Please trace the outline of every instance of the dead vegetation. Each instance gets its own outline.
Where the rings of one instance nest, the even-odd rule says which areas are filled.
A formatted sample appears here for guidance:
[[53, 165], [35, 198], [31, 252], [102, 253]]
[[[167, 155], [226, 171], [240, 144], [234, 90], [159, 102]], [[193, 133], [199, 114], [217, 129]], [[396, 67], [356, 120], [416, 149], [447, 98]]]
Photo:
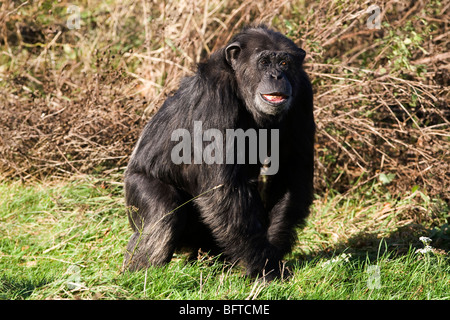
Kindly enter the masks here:
[[[27, 180], [66, 176], [81, 173], [106, 173], [123, 168], [145, 122], [178, 85], [180, 78], [193, 72], [196, 64], [225, 43], [244, 25], [264, 23], [277, 29], [292, 38], [307, 51], [306, 68], [314, 85], [315, 95], [315, 115], [318, 126], [316, 168], [316, 184], [318, 192], [331, 189], [343, 192], [379, 178], [381, 173], [391, 178], [385, 183], [394, 191], [409, 191], [415, 184], [430, 194], [450, 201], [450, 111], [449, 107], [450, 61], [449, 3], [436, 1], [390, 1], [380, 6], [381, 29], [368, 29], [366, 23], [371, 14], [367, 9], [372, 3], [368, 1], [251, 1], [247, 0], [147, 1], [130, 0], [117, 2], [92, 1], [79, 3], [38, 1], [20, 4], [16, 1], [1, 2], [0, 16], [0, 171], [2, 176]], [[80, 29], [67, 29], [66, 21], [74, 17], [67, 12], [67, 6], [78, 4], [81, 14]]]

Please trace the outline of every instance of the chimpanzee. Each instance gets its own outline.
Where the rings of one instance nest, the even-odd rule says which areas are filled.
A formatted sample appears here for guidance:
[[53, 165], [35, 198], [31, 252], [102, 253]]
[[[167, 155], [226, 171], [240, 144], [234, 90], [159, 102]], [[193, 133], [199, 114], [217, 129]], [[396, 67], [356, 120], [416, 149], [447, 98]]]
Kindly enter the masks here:
[[225, 47], [214, 52], [206, 62], [199, 64], [195, 75], [183, 79], [178, 90], [169, 97], [147, 124], [131, 156], [125, 175], [125, 193], [129, 221], [134, 233], [129, 242], [125, 256], [124, 268], [132, 270], [167, 264], [175, 251], [187, 250], [194, 254], [199, 250], [223, 256], [229, 261], [243, 263], [250, 277], [262, 277], [271, 280], [281, 275], [281, 259], [291, 251], [296, 239], [296, 229], [308, 215], [313, 193], [313, 149], [315, 130], [313, 114], [313, 96], [311, 84], [302, 67], [305, 52], [283, 35], [264, 26], [243, 28]]

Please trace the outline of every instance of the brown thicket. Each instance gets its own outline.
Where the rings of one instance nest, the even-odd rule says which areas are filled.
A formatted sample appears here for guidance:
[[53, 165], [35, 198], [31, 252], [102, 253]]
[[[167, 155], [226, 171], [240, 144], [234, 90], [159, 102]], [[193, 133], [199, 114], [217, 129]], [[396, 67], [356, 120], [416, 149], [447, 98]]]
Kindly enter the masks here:
[[308, 53], [305, 67], [311, 78], [315, 92], [315, 114], [317, 123], [316, 184], [318, 192], [331, 189], [342, 191], [356, 188], [383, 175], [392, 181], [388, 186], [394, 191], [404, 192], [417, 185], [432, 195], [450, 201], [450, 122], [449, 95], [450, 73], [450, 3], [442, 1], [390, 1], [380, 6], [381, 25], [379, 29], [368, 29], [367, 20], [376, 12], [368, 11], [371, 1], [251, 1], [247, 0], [147, 1], [130, 0], [113, 2], [92, 1], [78, 3], [81, 15], [80, 29], [68, 29], [66, 21], [73, 18], [66, 10], [73, 2], [32, 2], [21, 5], [14, 1], [1, 2], [0, 13], [0, 173], [4, 178], [41, 179], [84, 173], [107, 173], [123, 169], [143, 126], [170, 93], [176, 89], [181, 78], [195, 72], [195, 65], [225, 43], [244, 25], [263, 23], [281, 31], [305, 49]]

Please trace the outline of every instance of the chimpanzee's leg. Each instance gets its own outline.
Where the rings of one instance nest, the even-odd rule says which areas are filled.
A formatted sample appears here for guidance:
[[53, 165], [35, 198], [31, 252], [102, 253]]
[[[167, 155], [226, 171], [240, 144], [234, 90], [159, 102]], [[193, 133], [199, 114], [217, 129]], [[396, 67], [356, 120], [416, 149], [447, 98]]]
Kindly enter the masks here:
[[267, 236], [267, 227], [261, 222], [265, 214], [263, 205], [257, 189], [246, 184], [236, 185], [228, 185], [224, 184], [215, 190], [199, 198], [195, 201], [204, 223], [209, 227], [217, 243], [223, 251], [227, 259], [234, 261], [239, 261], [246, 265], [248, 276], [268, 275], [266, 279], [271, 279], [280, 275], [280, 270], [279, 265], [281, 257], [277, 248], [270, 243]]
[[181, 192], [174, 187], [166, 184], [155, 178], [138, 173], [128, 174], [125, 181], [126, 199], [129, 221], [134, 232], [128, 244], [124, 264], [124, 269], [134, 270], [148, 267], [150, 265], [164, 265], [170, 261], [186, 223], [186, 213], [183, 207], [173, 211], [184, 202]]

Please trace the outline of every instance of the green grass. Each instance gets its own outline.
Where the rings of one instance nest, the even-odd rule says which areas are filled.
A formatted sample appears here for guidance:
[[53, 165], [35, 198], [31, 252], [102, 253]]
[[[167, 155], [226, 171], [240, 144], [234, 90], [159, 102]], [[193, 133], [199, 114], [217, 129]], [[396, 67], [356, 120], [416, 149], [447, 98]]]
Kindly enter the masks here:
[[[186, 262], [183, 255], [176, 255], [168, 266], [135, 273], [121, 273], [124, 248], [131, 233], [125, 214], [121, 184], [90, 178], [83, 178], [78, 180], [48, 184], [22, 185], [18, 183], [0, 183], [0, 299], [239, 299], [450, 299], [450, 268], [448, 252], [448, 208], [441, 203], [431, 200], [417, 190], [400, 198], [391, 199], [378, 183], [352, 195], [328, 195], [316, 200], [312, 214], [305, 227], [299, 234], [299, 244], [292, 255], [286, 258], [286, 264], [294, 273], [288, 281], [276, 281], [267, 285], [244, 277], [242, 267], [228, 265], [206, 255], [194, 263]], [[427, 255], [415, 252], [424, 246], [417, 240], [420, 235], [432, 235], [435, 250]], [[379, 268], [379, 276], [370, 271], [371, 265]], [[369, 285], [378, 279], [379, 287]]]

